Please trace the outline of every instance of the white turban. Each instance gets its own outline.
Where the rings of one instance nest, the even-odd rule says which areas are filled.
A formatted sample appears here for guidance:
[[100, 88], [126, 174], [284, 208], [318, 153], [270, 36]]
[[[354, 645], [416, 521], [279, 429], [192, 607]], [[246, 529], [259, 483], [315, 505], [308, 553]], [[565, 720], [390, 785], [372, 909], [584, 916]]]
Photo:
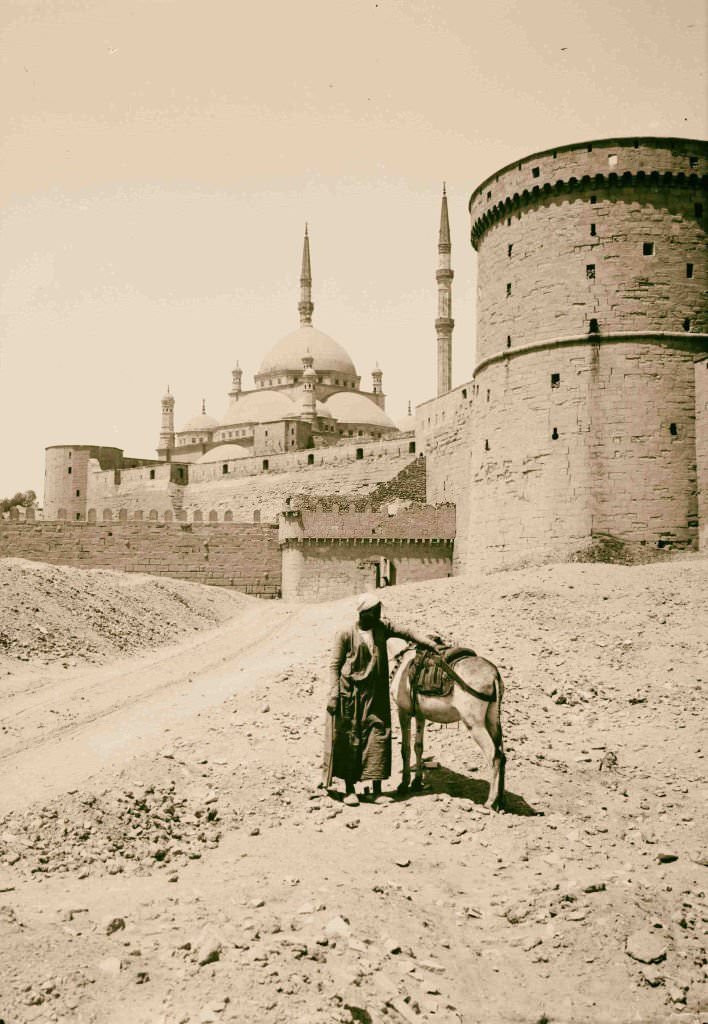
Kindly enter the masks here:
[[374, 593], [365, 593], [358, 598], [356, 609], [360, 613], [375, 608], [381, 604], [381, 599]]

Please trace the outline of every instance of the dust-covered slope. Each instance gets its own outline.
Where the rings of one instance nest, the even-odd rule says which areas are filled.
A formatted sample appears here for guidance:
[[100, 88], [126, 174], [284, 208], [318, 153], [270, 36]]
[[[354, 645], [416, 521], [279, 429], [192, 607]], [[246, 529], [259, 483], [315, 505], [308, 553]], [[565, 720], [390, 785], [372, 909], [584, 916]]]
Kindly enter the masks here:
[[132, 653], [176, 640], [188, 631], [205, 629], [223, 622], [238, 612], [250, 600], [235, 593], [164, 578], [105, 570], [53, 566], [21, 559], [0, 559], [0, 672], [14, 661], [48, 664], [60, 660], [75, 664], [82, 662], [98, 662], [119, 654]]

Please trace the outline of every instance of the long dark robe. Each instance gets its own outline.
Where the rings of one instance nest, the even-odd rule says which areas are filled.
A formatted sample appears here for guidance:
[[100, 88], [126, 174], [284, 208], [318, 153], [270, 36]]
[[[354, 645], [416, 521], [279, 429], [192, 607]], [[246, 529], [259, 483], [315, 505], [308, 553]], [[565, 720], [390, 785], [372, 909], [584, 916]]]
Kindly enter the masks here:
[[325, 785], [329, 786], [334, 776], [350, 784], [367, 780], [385, 780], [391, 775], [391, 711], [389, 691], [389, 669], [386, 642], [391, 637], [398, 637], [428, 647], [427, 641], [412, 631], [381, 619], [372, 630], [372, 650], [361, 638], [357, 627], [337, 633], [330, 668], [330, 700], [337, 700], [336, 715], [327, 715], [323, 772]]

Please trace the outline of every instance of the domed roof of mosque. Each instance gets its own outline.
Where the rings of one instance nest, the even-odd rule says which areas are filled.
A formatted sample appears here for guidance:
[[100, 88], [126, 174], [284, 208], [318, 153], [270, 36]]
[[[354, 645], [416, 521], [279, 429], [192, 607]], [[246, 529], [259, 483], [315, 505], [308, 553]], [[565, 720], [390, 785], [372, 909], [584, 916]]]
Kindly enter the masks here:
[[221, 422], [224, 427], [238, 424], [271, 422], [287, 418], [294, 418], [299, 416], [299, 410], [293, 401], [282, 391], [270, 390], [264, 390], [244, 393], [240, 398], [231, 402]]
[[395, 424], [377, 404], [366, 396], [356, 391], [346, 392], [342, 391], [332, 394], [327, 400], [326, 404], [333, 416], [340, 422], [376, 426], [391, 429], [396, 429]]
[[308, 355], [312, 356], [315, 370], [319, 373], [327, 370], [356, 377], [356, 369], [348, 353], [333, 338], [309, 324], [303, 324], [298, 329], [287, 335], [275, 344], [265, 356], [258, 371], [258, 375], [279, 372], [302, 373], [302, 358]]
[[253, 453], [252, 448], [234, 443], [229, 444], [225, 443], [217, 446], [204, 453], [196, 460], [197, 464], [204, 464], [214, 462], [222, 462], [235, 459], [250, 457]]
[[316, 403], [316, 412], [317, 416], [330, 419], [333, 418], [332, 413], [325, 403], [318, 400]]
[[403, 433], [408, 432], [415, 431], [416, 425], [416, 421], [415, 416], [409, 414], [400, 418], [395, 421], [397, 429]]
[[195, 431], [211, 431], [219, 426], [218, 420], [203, 412], [193, 417], [185, 423], [180, 432]]

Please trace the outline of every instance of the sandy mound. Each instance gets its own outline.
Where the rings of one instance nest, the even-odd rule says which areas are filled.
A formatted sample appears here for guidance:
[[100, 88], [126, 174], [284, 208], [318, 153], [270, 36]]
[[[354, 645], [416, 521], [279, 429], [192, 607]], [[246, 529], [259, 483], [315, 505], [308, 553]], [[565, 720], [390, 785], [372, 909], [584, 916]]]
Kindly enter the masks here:
[[0, 559], [0, 665], [18, 661], [46, 664], [57, 661], [80, 662], [99, 662], [118, 654], [132, 653], [176, 640], [190, 630], [201, 630], [222, 623], [238, 612], [249, 599], [235, 593], [164, 578], [106, 570], [88, 570], [56, 566], [20, 559]]

